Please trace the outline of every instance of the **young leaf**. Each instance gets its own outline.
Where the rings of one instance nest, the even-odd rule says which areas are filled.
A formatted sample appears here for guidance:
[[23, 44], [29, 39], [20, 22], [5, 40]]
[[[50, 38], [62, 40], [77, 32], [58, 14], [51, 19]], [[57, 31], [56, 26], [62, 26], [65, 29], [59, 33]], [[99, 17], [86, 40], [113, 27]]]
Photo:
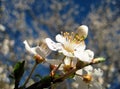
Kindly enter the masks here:
[[24, 72], [24, 67], [25, 61], [21, 61], [23, 62], [17, 62], [15, 66], [14, 67], [14, 74], [15, 80], [20, 80], [20, 79], [22, 76]]

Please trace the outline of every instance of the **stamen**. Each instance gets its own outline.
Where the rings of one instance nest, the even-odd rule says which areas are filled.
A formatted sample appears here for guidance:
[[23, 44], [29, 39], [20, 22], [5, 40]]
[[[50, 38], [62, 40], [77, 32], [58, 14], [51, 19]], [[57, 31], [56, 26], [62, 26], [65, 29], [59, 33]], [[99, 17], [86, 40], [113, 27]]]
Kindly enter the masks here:
[[72, 33], [66, 32], [61, 32], [61, 36], [62, 34], [63, 36], [66, 40], [66, 43], [63, 44], [64, 49], [68, 51], [68, 52], [72, 52], [73, 53], [74, 52], [74, 48], [76, 44], [78, 44], [83, 43], [83, 39], [80, 37], [78, 33], [70, 32]]

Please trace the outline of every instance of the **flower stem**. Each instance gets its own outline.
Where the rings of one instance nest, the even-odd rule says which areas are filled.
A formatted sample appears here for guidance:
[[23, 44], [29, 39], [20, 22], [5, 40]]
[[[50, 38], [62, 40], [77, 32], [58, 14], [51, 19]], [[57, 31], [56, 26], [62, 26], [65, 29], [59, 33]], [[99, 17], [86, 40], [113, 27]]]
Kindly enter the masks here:
[[38, 63], [35, 63], [30, 73], [23, 86], [24, 87], [25, 87], [29, 80], [36, 67]]
[[55, 78], [53, 81], [53, 83], [62, 81], [67, 78], [72, 74], [73, 74], [78, 70], [76, 68], [71, 70], [65, 74], [60, 76], [59, 78]]
[[66, 56], [64, 56], [61, 63], [60, 63], [54, 71], [54, 73], [58, 70], [64, 60]]

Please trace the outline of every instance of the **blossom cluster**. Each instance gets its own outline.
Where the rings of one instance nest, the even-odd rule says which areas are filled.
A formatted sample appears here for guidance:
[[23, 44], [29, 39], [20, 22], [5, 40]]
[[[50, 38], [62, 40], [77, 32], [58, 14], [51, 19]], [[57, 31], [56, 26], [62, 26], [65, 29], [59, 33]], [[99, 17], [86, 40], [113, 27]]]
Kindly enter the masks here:
[[[91, 50], [86, 48], [85, 39], [87, 38], [88, 32], [88, 27], [86, 25], [82, 25], [78, 27], [78, 29], [74, 32], [68, 33], [70, 32], [61, 32], [61, 34], [57, 34], [55, 38], [56, 40], [56, 42], [49, 38], [45, 38], [45, 43], [49, 49], [53, 50], [51, 51], [56, 51], [64, 56], [60, 63], [58, 64], [60, 65], [54, 64], [55, 65], [50, 64], [51, 70], [50, 76], [51, 75], [53, 77], [57, 74], [56, 71], [61, 70], [63, 75], [64, 76], [69, 76], [69, 72], [73, 70], [76, 70], [73, 73], [73, 79], [77, 81], [77, 79], [78, 75], [80, 79], [85, 83], [89, 85], [92, 85], [94, 81], [95, 81], [100, 77], [103, 75], [103, 71], [99, 68], [97, 69], [93, 68], [92, 64], [95, 64], [105, 60], [101, 57], [97, 58], [94, 58], [94, 52]], [[32, 47], [30, 47], [30, 46], [26, 40], [23, 42], [25, 45], [25, 47], [27, 51], [34, 55], [34, 56], [36, 63], [41, 63], [50, 61], [46, 58], [46, 52], [44, 50], [46, 47], [45, 48], [40, 46]], [[62, 78], [66, 79], [66, 77], [64, 77]]]

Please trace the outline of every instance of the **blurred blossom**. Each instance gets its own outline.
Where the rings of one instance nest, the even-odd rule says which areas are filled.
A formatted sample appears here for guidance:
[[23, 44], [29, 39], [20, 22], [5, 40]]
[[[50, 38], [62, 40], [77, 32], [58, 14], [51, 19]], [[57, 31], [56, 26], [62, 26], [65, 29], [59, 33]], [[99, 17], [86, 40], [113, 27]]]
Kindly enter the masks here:
[[1, 66], [0, 68], [0, 73], [4, 72], [3, 71], [3, 68]]
[[82, 85], [81, 87], [80, 85], [83, 84], [83, 86], [84, 84], [84, 88], [81, 89], [102, 89], [102, 86], [98, 80], [98, 79], [102, 77], [103, 73], [103, 71], [102, 70], [98, 68], [99, 69], [96, 69], [91, 66], [86, 66], [86, 67], [77, 71], [76, 74], [77, 74], [74, 79], [75, 79], [78, 84], [81, 84], [79, 85], [79, 88], [83, 87]]
[[13, 89], [14, 87], [14, 85], [12, 84], [10, 84], [10, 80], [7, 74], [8, 74], [6, 68], [6, 66], [4, 65], [0, 65], [0, 89]]
[[2, 45], [2, 49], [1, 50], [4, 55], [7, 55], [9, 51], [9, 41], [10, 43], [9, 39], [5, 39]]
[[5, 81], [3, 82], [9, 83], [10, 81], [7, 74], [7, 71], [5, 69], [7, 68], [4, 66], [0, 66], [0, 81]]
[[0, 31], [5, 31], [5, 27], [1, 24], [0, 25]]
[[7, 39], [4, 39], [2, 44], [1, 45], [1, 52], [5, 55], [7, 55], [10, 51], [11, 49], [9, 48], [13, 47], [14, 43], [14, 40], [12, 40], [5, 38]]

